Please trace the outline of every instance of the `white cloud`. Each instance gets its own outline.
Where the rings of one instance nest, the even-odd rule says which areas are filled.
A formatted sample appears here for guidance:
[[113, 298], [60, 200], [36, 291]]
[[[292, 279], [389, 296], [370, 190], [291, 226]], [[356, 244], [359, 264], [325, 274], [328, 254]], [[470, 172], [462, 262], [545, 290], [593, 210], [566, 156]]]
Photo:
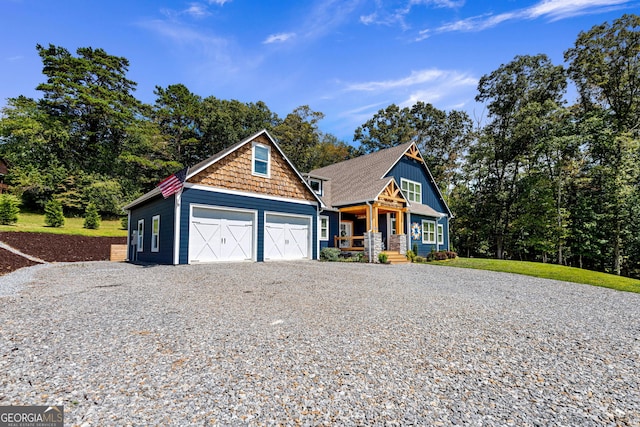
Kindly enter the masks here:
[[395, 80], [377, 81], [355, 83], [349, 84], [346, 88], [347, 91], [380, 92], [403, 88], [408, 88], [426, 84], [435, 83], [441, 84], [446, 81], [450, 82], [454, 82], [459, 85], [477, 85], [477, 79], [465, 74], [455, 71], [451, 71], [435, 69], [426, 69], [418, 71], [412, 71], [409, 76]]
[[296, 33], [280, 33], [278, 34], [274, 34], [267, 37], [268, 38], [263, 41], [264, 44], [281, 43], [285, 42], [295, 37]]
[[464, 5], [465, 0], [406, 0], [398, 7], [390, 8], [386, 8], [382, 1], [376, 1], [376, 11], [369, 14], [360, 16], [360, 22], [365, 25], [375, 24], [382, 25], [398, 25], [406, 30], [409, 26], [406, 22], [407, 16], [411, 14], [413, 7], [420, 6], [439, 8], [455, 9]]
[[360, 22], [366, 25], [368, 25], [376, 22], [377, 20], [377, 15], [376, 13], [372, 13], [372, 14], [360, 16]]
[[162, 20], [150, 20], [139, 23], [140, 26], [170, 40], [175, 43], [181, 45], [187, 45], [191, 49], [197, 49], [199, 57], [215, 62], [220, 70], [234, 71], [235, 67], [231, 59], [229, 51], [230, 47], [227, 39], [206, 34], [172, 21]]
[[233, 0], [208, 0], [208, 3], [211, 4], [215, 4], [220, 6], [224, 6], [227, 3], [229, 3]]
[[599, 11], [603, 8], [609, 8], [613, 6], [618, 6], [628, 2], [628, 0], [544, 0], [534, 6], [526, 10], [529, 12], [530, 18], [537, 18], [541, 16], [548, 16], [553, 20], [563, 19], [596, 11]]
[[208, 11], [206, 6], [201, 4], [195, 3], [191, 3], [188, 9], [185, 10], [181, 13], [185, 14], [198, 18], [199, 18], [210, 15], [210, 12]]
[[434, 29], [427, 29], [420, 31], [416, 41], [421, 41], [435, 33], [455, 32], [459, 31], [464, 32], [480, 31], [494, 27], [506, 21], [517, 20], [535, 19], [543, 17], [547, 17], [553, 21], [572, 17], [590, 13], [595, 13], [624, 5], [630, 0], [543, 0], [528, 8], [520, 9], [495, 15], [491, 14], [480, 15], [451, 22]]

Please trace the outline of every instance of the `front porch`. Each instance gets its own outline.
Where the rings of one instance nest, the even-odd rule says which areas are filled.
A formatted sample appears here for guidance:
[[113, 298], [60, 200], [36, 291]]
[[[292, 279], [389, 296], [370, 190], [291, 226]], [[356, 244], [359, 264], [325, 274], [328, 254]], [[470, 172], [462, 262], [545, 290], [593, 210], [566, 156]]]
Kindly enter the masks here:
[[407, 248], [407, 237], [405, 229], [407, 210], [406, 206], [392, 206], [384, 203], [374, 202], [376, 203], [341, 208], [339, 212], [340, 224], [340, 235], [334, 235], [334, 247], [338, 248], [345, 252], [364, 252], [366, 257], [372, 262], [378, 262], [378, 254], [384, 251], [388, 253], [389, 258], [396, 262], [404, 259]]

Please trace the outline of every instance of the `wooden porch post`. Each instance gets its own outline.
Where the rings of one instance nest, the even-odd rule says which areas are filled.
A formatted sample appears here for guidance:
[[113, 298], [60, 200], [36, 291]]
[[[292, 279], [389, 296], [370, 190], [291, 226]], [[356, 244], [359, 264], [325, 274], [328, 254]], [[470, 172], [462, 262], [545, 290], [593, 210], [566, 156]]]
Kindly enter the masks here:
[[396, 217], [396, 234], [404, 234], [404, 211], [400, 210], [395, 213]]
[[374, 232], [378, 232], [379, 231], [378, 218], [379, 212], [378, 207], [376, 203], [374, 203], [373, 208], [373, 230]]

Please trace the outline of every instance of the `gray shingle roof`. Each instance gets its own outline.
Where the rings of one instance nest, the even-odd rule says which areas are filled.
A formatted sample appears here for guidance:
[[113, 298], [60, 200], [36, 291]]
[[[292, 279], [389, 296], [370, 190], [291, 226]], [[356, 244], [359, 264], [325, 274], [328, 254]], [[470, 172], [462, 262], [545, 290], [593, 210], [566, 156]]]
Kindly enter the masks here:
[[311, 171], [308, 175], [329, 179], [330, 190], [325, 192], [323, 199], [326, 206], [341, 206], [375, 200], [382, 190], [388, 185], [390, 178], [384, 176], [402, 156], [413, 143], [409, 142], [395, 147], [378, 151], [374, 153], [358, 157]]

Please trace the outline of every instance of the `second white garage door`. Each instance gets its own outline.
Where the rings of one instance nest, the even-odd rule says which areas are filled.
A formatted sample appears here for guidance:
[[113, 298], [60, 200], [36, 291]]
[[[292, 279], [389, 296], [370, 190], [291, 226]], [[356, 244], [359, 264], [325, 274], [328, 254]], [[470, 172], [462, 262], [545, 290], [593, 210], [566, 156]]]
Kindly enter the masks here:
[[265, 260], [284, 260], [305, 259], [309, 259], [311, 244], [310, 240], [311, 234], [311, 217], [303, 216], [294, 216], [274, 214], [266, 214], [265, 221], [264, 256]]
[[189, 262], [241, 261], [253, 259], [254, 249], [254, 234], [255, 212], [220, 209], [204, 207], [192, 207], [189, 237]]

